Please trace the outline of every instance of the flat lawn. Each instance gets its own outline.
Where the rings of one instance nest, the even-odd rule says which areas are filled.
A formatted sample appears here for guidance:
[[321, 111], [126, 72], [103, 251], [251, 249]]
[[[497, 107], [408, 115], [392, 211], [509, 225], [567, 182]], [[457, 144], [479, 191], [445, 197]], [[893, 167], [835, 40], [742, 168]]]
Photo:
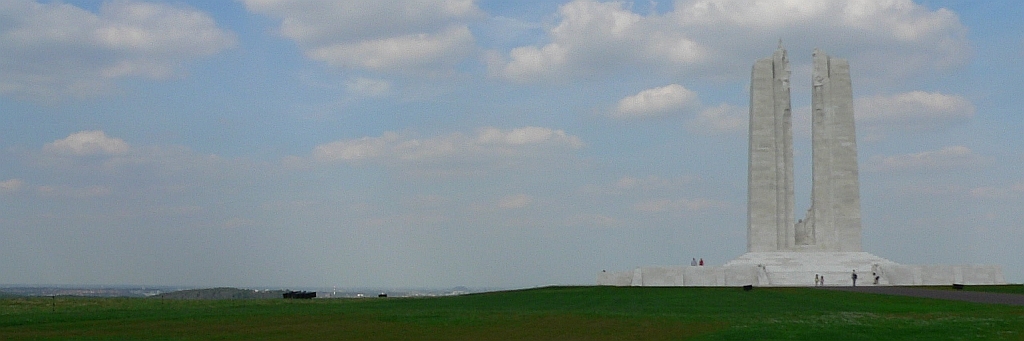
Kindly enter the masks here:
[[718, 340], [722, 339], [741, 340], [1024, 340], [1024, 307], [968, 303], [964, 302], [798, 288], [756, 288], [748, 293], [737, 288], [550, 287], [535, 289], [433, 298], [392, 298], [289, 300], [169, 300], [153, 299], [50, 297], [0, 299], [0, 340], [254, 340]]
[[[966, 285], [962, 291], [990, 292], [997, 293], [1020, 294], [1024, 295], [1024, 285], [1020, 284], [1013, 284], [1009, 285]], [[938, 290], [956, 290], [951, 286], [923, 286], [919, 288]]]

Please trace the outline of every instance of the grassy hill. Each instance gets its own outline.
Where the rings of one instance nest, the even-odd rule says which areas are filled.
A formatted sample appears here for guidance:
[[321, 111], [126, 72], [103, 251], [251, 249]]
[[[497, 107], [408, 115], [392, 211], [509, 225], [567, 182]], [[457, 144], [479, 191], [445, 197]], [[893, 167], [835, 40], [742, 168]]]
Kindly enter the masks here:
[[640, 340], [960, 340], [1018, 340], [1024, 338], [1024, 307], [986, 304], [798, 288], [758, 288], [748, 292], [733, 288], [552, 287], [535, 289], [432, 298], [277, 300], [165, 300], [122, 298], [34, 298], [0, 299], [0, 340], [81, 339], [97, 340], [132, 339], [189, 340], [193, 339], [264, 340]]

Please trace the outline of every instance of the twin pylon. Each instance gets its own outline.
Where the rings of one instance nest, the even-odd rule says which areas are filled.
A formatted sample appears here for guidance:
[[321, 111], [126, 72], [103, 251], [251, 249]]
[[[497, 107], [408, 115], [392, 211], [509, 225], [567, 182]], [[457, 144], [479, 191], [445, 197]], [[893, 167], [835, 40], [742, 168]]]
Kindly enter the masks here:
[[748, 193], [748, 252], [792, 251], [861, 252], [861, 227], [858, 170], [851, 81], [848, 61], [831, 57], [817, 49], [813, 52], [812, 93], [812, 196], [811, 205], [803, 219], [795, 220], [794, 212], [792, 113], [790, 99], [790, 71], [786, 51], [781, 44], [772, 57], [758, 60], [752, 69], [749, 136]]

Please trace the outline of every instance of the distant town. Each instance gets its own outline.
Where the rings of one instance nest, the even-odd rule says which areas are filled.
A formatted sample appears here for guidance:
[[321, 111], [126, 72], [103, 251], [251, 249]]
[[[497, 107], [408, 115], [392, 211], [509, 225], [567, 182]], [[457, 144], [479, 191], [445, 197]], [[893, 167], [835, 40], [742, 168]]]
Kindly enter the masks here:
[[[449, 296], [492, 291], [505, 290], [500, 288], [488, 288], [472, 289], [462, 286], [445, 289], [432, 288], [410, 289], [352, 288], [212, 288], [179, 287], [169, 286], [21, 286], [14, 285], [10, 286], [0, 286], [0, 297], [9, 296], [69, 296], [92, 297], [148, 297], [214, 299], [247, 298], [266, 298], [281, 297], [282, 293], [295, 290], [310, 292], [315, 292], [317, 298], [369, 298], [392, 297], [420, 297]], [[188, 291], [191, 295], [186, 297], [180, 294]], [[231, 294], [225, 294], [225, 290], [229, 290]]]

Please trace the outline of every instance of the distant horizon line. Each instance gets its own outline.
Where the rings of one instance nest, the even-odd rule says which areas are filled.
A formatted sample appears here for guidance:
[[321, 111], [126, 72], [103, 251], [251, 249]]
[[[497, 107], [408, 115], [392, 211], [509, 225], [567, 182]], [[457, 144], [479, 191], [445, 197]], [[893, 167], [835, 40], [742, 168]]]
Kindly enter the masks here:
[[135, 284], [0, 284], [0, 290], [10, 288], [50, 288], [73, 289], [125, 289], [150, 288], [199, 289], [228, 288], [262, 290], [318, 289], [379, 289], [402, 290], [442, 290], [462, 288], [486, 290], [510, 290], [551, 286], [560, 286], [560, 284], [552, 284], [520, 287], [472, 286], [461, 285], [449, 286], [307, 286], [267, 285], [257, 286], [239, 285], [235, 286], [227, 285], [183, 285], [163, 284], [157, 285]]

